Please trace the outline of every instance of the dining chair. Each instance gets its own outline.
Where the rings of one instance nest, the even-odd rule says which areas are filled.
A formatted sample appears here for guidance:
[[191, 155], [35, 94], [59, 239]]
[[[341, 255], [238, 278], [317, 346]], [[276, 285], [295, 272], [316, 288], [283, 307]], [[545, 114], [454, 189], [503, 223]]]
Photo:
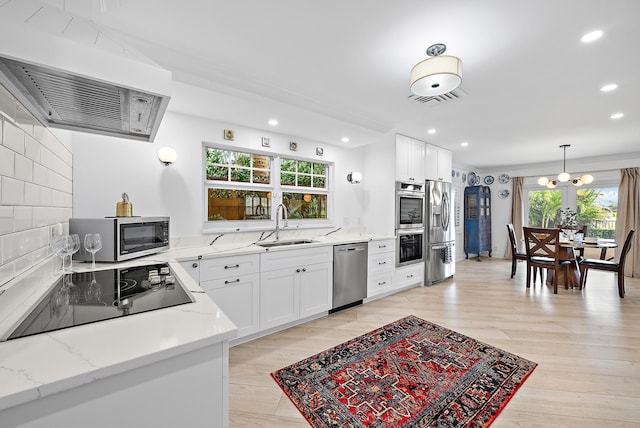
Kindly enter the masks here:
[[564, 269], [565, 288], [568, 288], [568, 275], [566, 271], [570, 261], [560, 259], [560, 244], [559, 239], [560, 229], [537, 228], [523, 227], [527, 260], [527, 288], [530, 288], [530, 283], [531, 269], [542, 268], [551, 269], [555, 271], [553, 278], [554, 294], [557, 294], [559, 273]]
[[579, 263], [581, 279], [581, 286], [583, 289], [586, 285], [587, 274], [589, 269], [597, 269], [599, 270], [616, 272], [618, 276], [617, 280], [619, 295], [623, 299], [625, 294], [624, 281], [624, 268], [626, 257], [631, 247], [632, 239], [635, 233], [635, 229], [631, 229], [626, 238], [618, 262], [609, 260], [595, 259], [584, 259]]
[[[507, 224], [508, 233], [511, 245], [512, 254], [511, 277], [512, 278], [516, 275], [517, 261], [519, 260], [526, 261], [527, 257], [526, 253], [519, 252], [518, 250], [517, 239], [514, 228], [513, 224]], [[534, 281], [535, 283], [535, 276]]]

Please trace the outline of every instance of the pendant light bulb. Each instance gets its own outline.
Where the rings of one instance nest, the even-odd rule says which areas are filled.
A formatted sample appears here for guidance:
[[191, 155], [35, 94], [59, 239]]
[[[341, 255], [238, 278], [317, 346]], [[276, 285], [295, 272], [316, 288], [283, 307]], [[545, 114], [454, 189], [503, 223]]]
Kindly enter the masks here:
[[580, 180], [585, 184], [589, 184], [593, 182], [594, 181], [594, 177], [590, 174], [586, 174], [582, 176], [581, 175]]
[[558, 180], [561, 182], [566, 182], [570, 180], [570, 174], [566, 172], [562, 172], [562, 173], [558, 175]]
[[546, 186], [549, 182], [549, 181], [548, 177], [544, 176], [546, 177], [540, 177], [537, 182], [540, 186]]
[[557, 182], [556, 180], [553, 180], [549, 181], [546, 185], [546, 187], [551, 188], [551, 189], [556, 187], [557, 186]]

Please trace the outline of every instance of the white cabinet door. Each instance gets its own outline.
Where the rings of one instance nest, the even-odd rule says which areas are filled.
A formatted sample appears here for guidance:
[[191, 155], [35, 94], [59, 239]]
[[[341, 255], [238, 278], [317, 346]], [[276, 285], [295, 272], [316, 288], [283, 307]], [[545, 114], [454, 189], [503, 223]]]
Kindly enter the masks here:
[[420, 183], [425, 180], [425, 167], [424, 163], [425, 153], [425, 142], [399, 135], [396, 138], [396, 180], [404, 182]]
[[300, 318], [303, 318], [330, 310], [332, 306], [332, 283], [333, 271], [331, 263], [321, 263], [306, 266], [302, 268], [300, 286]]
[[178, 262], [190, 276], [198, 283], [200, 282], [200, 261], [196, 259], [188, 261], [184, 261]]
[[259, 331], [259, 274], [251, 274], [237, 277], [203, 282], [201, 286], [205, 291], [220, 308], [234, 323], [238, 328], [238, 337], [242, 337]]
[[430, 144], [426, 144], [425, 167], [425, 173], [426, 179], [447, 182], [451, 182], [452, 153], [448, 150]]
[[261, 273], [260, 296], [260, 329], [263, 330], [294, 321], [299, 319], [300, 307], [300, 275], [295, 268], [287, 268], [283, 269], [266, 272]]
[[448, 182], [452, 182], [452, 177], [451, 173], [452, 169], [452, 152], [443, 148], [439, 148], [438, 155], [438, 175], [443, 179], [440, 181]]

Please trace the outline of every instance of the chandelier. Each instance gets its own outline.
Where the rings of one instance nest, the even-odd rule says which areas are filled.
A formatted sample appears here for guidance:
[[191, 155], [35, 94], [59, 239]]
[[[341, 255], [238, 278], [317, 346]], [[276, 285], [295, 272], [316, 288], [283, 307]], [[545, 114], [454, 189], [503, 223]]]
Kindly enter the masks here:
[[566, 182], [570, 181], [575, 186], [581, 186], [584, 184], [589, 184], [594, 181], [594, 177], [590, 174], [585, 174], [577, 178], [571, 179], [570, 174], [566, 172], [566, 149], [571, 146], [569, 144], [566, 144], [558, 146], [563, 149], [563, 172], [558, 175], [557, 179], [551, 180], [546, 176], [538, 178], [538, 184], [550, 188], [555, 188], [559, 182]]
[[446, 49], [446, 45], [442, 44], [434, 44], [429, 47], [426, 52], [429, 57], [415, 65], [412, 69], [410, 75], [410, 89], [413, 94], [420, 96], [435, 96], [444, 94], [452, 91], [460, 85], [462, 80], [462, 63], [460, 59], [454, 56], [442, 55]]

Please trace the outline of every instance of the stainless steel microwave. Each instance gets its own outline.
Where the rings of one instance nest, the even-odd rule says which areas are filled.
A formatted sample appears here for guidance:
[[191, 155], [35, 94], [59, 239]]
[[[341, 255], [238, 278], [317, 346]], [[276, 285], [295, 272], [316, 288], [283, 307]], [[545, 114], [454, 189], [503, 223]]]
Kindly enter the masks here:
[[102, 239], [103, 247], [96, 254], [95, 260], [101, 262], [114, 262], [127, 260], [152, 254], [169, 249], [169, 217], [109, 217], [105, 218], [70, 218], [69, 223], [69, 234], [79, 234], [82, 249], [73, 255], [74, 260], [85, 261], [91, 261], [91, 254], [83, 249], [84, 234], [99, 233]]

